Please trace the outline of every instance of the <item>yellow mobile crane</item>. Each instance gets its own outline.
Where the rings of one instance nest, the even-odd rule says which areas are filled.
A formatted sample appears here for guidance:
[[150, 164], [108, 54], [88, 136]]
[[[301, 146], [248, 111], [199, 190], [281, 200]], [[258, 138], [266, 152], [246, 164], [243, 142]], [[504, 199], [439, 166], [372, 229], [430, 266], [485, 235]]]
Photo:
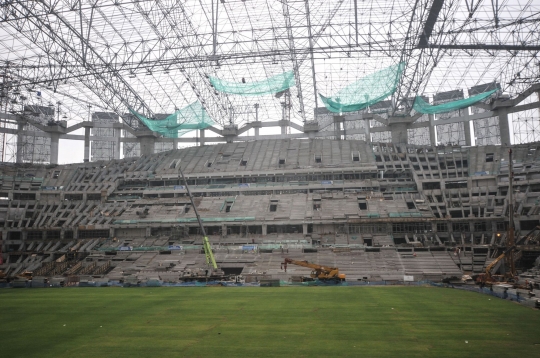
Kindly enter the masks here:
[[299, 266], [306, 267], [313, 269], [311, 273], [311, 278], [315, 278], [323, 281], [327, 281], [341, 282], [345, 281], [346, 274], [339, 274], [339, 268], [320, 265], [303, 261], [293, 260], [289, 258], [285, 258], [281, 266], [283, 270], [287, 271], [287, 265], [291, 264]]
[[224, 271], [220, 270], [217, 265], [212, 249], [200, 216], [196, 207], [186, 179], [180, 167], [179, 170], [192, 206], [198, 222], [203, 238], [203, 246], [207, 264], [212, 270], [207, 269], [205, 275], [203, 276], [196, 272], [186, 272], [182, 279], [186, 281], [219, 281], [218, 285], [222, 285], [229, 283], [239, 284], [244, 283], [244, 278], [240, 275], [225, 275]]
[[188, 195], [199, 225], [201, 232], [203, 236], [203, 247], [205, 252], [206, 260], [207, 265], [212, 267], [215, 271], [218, 269], [211, 247], [199, 214], [193, 200], [193, 198], [188, 186], [187, 182], [181, 169], [181, 167], [179, 167], [180, 174], [185, 185]]
[[476, 279], [476, 283], [483, 285], [490, 285], [496, 282], [502, 282], [507, 280], [508, 278], [513, 279], [512, 272], [509, 273], [510, 278], [502, 275], [493, 275], [492, 272], [493, 268], [503, 259], [507, 257], [511, 257], [513, 254], [514, 249], [515, 251], [515, 246], [511, 246], [513, 247], [508, 248], [505, 252], [500, 255], [492, 262], [487, 266], [484, 273], [479, 274]]
[[[508, 149], [509, 157], [509, 190], [508, 188], [509, 200], [508, 210], [509, 212], [509, 221], [506, 242], [506, 250], [491, 263], [486, 267], [485, 272], [481, 274], [476, 278], [476, 282], [481, 285], [489, 284], [490, 285], [494, 282], [513, 281], [516, 274], [515, 262], [513, 253], [516, 248], [514, 225], [514, 202], [513, 183], [514, 177], [513, 168], [512, 149]], [[505, 275], [499, 276], [492, 275], [493, 268], [503, 259], [505, 260], [505, 264], [508, 266], [508, 270]], [[530, 232], [525, 236], [529, 236], [536, 228]]]

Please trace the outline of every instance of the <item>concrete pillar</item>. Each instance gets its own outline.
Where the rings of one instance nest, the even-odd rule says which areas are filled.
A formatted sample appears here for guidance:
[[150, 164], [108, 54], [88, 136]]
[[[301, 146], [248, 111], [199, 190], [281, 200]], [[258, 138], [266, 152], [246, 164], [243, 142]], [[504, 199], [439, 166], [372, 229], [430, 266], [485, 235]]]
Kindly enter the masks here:
[[227, 236], [228, 232], [227, 231], [227, 225], [223, 224], [222, 225], [221, 227], [222, 235], [221, 234], [222, 237]]
[[[5, 229], [1, 229], [0, 232], [0, 248], [2, 253], [6, 253], [7, 252], [7, 248], [5, 243], [7, 239], [7, 230]], [[5, 263], [5, 260], [4, 261]]]
[[514, 219], [514, 228], [515, 232], [520, 232], [521, 230], [521, 223], [519, 219], [519, 215], [517, 218], [515, 214]]
[[[173, 149], [176, 150], [178, 149], [179, 140], [178, 138], [174, 138], [173, 141]], [[203, 145], [202, 143], [201, 145]]]
[[364, 120], [365, 122], [365, 139], [367, 143], [371, 143], [371, 137], [370, 132], [371, 134], [370, 123], [370, 119], [366, 119]]
[[501, 144], [504, 145], [510, 145], [511, 143], [510, 132], [509, 120], [508, 122], [508, 116], [506, 108], [499, 108], [498, 113], [500, 132]]
[[341, 140], [341, 122], [336, 120], [335, 116], [334, 118], [334, 125], [335, 139], [337, 140]]
[[390, 124], [391, 132], [392, 143], [397, 144], [408, 144], [407, 125], [406, 123], [392, 123], [394, 124]]
[[333, 115], [334, 127], [335, 139], [337, 140], [341, 140], [341, 135], [342, 125], [341, 125], [343, 122], [343, 126], [344, 128], [345, 118], [346, 117], [342, 116], [335, 115], [334, 117]]
[[200, 146], [204, 146], [205, 144], [205, 129], [200, 129]]
[[496, 221], [492, 221], [491, 224], [491, 230], [493, 233], [497, 233], [497, 223]]
[[155, 153], [155, 138], [152, 134], [147, 136], [142, 136], [137, 139], [139, 139], [140, 147], [140, 151], [141, 155], [151, 155]]
[[429, 114], [428, 116], [430, 125], [429, 126], [430, 142], [432, 146], [436, 146], [437, 144], [436, 135], [436, 131], [435, 118], [434, 114]]
[[23, 161], [23, 146], [24, 148], [23, 137], [22, 132], [24, 128], [24, 124], [22, 123], [18, 123], [17, 126], [17, 146], [16, 159], [16, 163], [22, 163]]
[[267, 235], [267, 224], [262, 224], [262, 235], [265, 236]]
[[58, 164], [59, 148], [59, 137], [60, 137], [59, 133], [50, 132], [51, 139], [50, 150], [50, 164]]
[[470, 124], [470, 121], [465, 121], [464, 123], [463, 121], [465, 140], [465, 145], [467, 146], [471, 146], [472, 144], [472, 136]]
[[115, 237], [115, 228], [110, 228], [109, 231], [109, 238], [111, 238], [111, 239]]
[[[255, 140], [257, 140], [259, 135], [259, 129], [260, 125], [258, 113], [260, 105], [258, 104], [260, 103], [256, 103], [254, 106], [255, 110], [255, 123], [258, 125], [254, 127], [255, 136]], [[540, 93], [539, 91], [539, 95], [540, 97]]]
[[85, 127], [84, 142], [84, 162], [89, 162], [90, 154], [90, 127]]
[[78, 227], [74, 227], [73, 230], [73, 239], [78, 239], [79, 237], [79, 231]]
[[308, 235], [308, 224], [304, 223], [302, 226], [303, 228], [303, 235]]
[[146, 227], [145, 230], [145, 235], [146, 237], [150, 237], [151, 235], [151, 227]]
[[115, 139], [114, 145], [113, 152], [114, 159], [120, 159], [120, 140], [121, 130], [116, 128], [113, 131]]
[[287, 126], [285, 125], [281, 125], [281, 134], [287, 134]]

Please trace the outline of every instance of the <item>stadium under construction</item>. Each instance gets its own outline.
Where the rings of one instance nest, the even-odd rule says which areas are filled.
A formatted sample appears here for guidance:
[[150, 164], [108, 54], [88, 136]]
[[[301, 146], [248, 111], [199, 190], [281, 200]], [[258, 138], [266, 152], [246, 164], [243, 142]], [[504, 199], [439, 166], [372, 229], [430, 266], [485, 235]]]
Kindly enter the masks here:
[[4, 280], [29, 285], [87, 285], [206, 282], [216, 274], [208, 260], [209, 251], [222, 274], [239, 282], [305, 281], [314, 268], [282, 263], [306, 261], [339, 269], [349, 283], [459, 280], [488, 273], [531, 285], [531, 295], [540, 278], [533, 269], [540, 254], [540, 61], [540, 7], [529, 2], [418, 1], [412, 4], [330, 1], [220, 1], [197, 4], [160, 1], [99, 3], [62, 1], [53, 3], [17, 1], [2, 3], [2, 46], [0, 202], [0, 268]]
[[[501, 146], [468, 147], [452, 146], [432, 147], [331, 139], [290, 140], [286, 139], [199, 146], [133, 158], [56, 166], [4, 164], [2, 178], [3, 266], [9, 276], [29, 270], [38, 276], [87, 276], [121, 280], [134, 276], [139, 280], [156, 279], [178, 283], [206, 265], [202, 251], [202, 235], [179, 171], [182, 167], [218, 263], [225, 272], [254, 276], [256, 280], [307, 274], [304, 269], [289, 269], [287, 274], [278, 266], [283, 256], [336, 265], [352, 280], [402, 280], [404, 276], [438, 281], [451, 276], [461, 277], [463, 272], [481, 273], [491, 261], [505, 250], [508, 219], [508, 148]], [[536, 144], [514, 146], [516, 193], [515, 222], [518, 239], [537, 228], [540, 212], [540, 182], [537, 159], [539, 149]], [[540, 252], [537, 236], [529, 234], [521, 244], [519, 262], [530, 267]]]

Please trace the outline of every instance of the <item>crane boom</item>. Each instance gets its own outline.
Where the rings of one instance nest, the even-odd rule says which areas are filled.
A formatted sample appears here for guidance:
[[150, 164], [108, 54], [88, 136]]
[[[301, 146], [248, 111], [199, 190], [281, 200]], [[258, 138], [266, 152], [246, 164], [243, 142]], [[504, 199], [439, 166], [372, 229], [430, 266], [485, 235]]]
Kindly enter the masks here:
[[214, 270], [218, 268], [207, 236], [199, 214], [193, 200], [193, 198], [188, 186], [187, 182], [181, 169], [179, 166], [179, 170], [186, 188], [189, 198], [197, 219], [201, 232], [203, 236], [203, 247], [205, 252], [206, 260], [207, 265], [212, 266]]
[[[515, 251], [516, 246], [514, 245], [506, 250], [494, 260], [486, 267], [485, 272], [479, 275], [476, 281], [481, 284], [490, 284], [497, 280], [495, 278], [493, 275], [492, 271], [495, 266], [503, 259], [507, 257], [511, 257], [513, 254], [514, 249]], [[512, 278], [513, 278], [512, 273], [510, 273]]]
[[504, 253], [503, 253], [500, 255], [492, 262], [486, 267], [485, 271], [487, 275], [491, 275], [491, 271], [496, 264], [504, 258], [510, 253], [514, 250], [515, 246], [508, 248]]

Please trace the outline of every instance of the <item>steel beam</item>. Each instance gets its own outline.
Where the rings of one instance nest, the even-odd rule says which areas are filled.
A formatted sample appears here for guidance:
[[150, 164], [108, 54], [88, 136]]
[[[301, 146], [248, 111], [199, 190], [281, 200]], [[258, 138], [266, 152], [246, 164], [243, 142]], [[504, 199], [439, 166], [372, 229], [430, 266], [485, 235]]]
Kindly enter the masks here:
[[418, 48], [421, 49], [434, 47], [439, 49], [472, 50], [483, 50], [506, 51], [540, 51], [540, 45], [504, 45], [484, 44], [480, 43], [476, 44], [440, 44], [436, 43], [434, 44], [426, 44], [422, 46], [419, 44]]
[[424, 27], [420, 36], [419, 41], [418, 47], [423, 48], [428, 47], [428, 43], [430, 38], [436, 21], [437, 21], [438, 17], [443, 5], [444, 0], [434, 0], [430, 9], [426, 22], [424, 23]]

